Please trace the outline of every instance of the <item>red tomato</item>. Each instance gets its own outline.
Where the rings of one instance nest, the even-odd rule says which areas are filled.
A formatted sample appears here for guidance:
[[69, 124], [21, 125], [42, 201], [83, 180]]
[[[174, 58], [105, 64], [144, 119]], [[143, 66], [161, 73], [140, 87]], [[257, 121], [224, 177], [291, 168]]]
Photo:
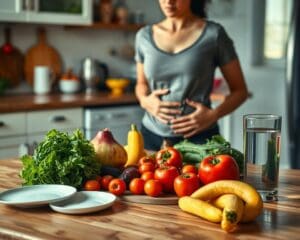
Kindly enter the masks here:
[[202, 183], [206, 184], [219, 180], [226, 180], [224, 179], [233, 180], [239, 180], [239, 169], [237, 164], [235, 160], [229, 155], [218, 155], [214, 156], [209, 156], [203, 159], [199, 167], [198, 173], [198, 177], [199, 177]]
[[99, 175], [95, 177], [95, 180], [99, 182], [101, 185], [101, 175], [100, 177]]
[[100, 183], [96, 180], [90, 180], [86, 181], [84, 185], [84, 189], [87, 191], [98, 191], [102, 188], [101, 187]]
[[151, 171], [153, 172], [155, 170], [155, 166], [154, 163], [150, 162], [146, 162], [139, 166], [139, 170], [140, 174], [143, 174], [144, 172]]
[[184, 173], [184, 174], [177, 176], [174, 181], [174, 190], [178, 197], [188, 196], [192, 194], [193, 192], [199, 188], [199, 180], [196, 174], [194, 173]]
[[117, 178], [115, 178], [111, 180], [108, 187], [109, 192], [115, 195], [119, 196], [123, 194], [125, 192], [126, 188], [126, 184], [124, 180]]
[[138, 195], [140, 195], [144, 193], [144, 187], [145, 181], [143, 179], [139, 178], [135, 178], [131, 180], [129, 185], [129, 189], [131, 193]]
[[159, 197], [157, 196], [161, 195], [163, 188], [161, 182], [159, 180], [151, 179], [147, 181], [146, 180], [144, 187], [144, 191], [148, 196], [155, 197]]
[[152, 179], [154, 179], [154, 172], [150, 171], [149, 171], [142, 173], [142, 174], [140, 178], [144, 180], [145, 181]]
[[139, 166], [145, 163], [150, 162], [154, 164], [155, 164], [155, 157], [152, 155], [148, 155], [150, 156], [145, 156], [139, 159], [138, 164]]
[[108, 190], [108, 187], [110, 182], [114, 177], [110, 175], [106, 175], [101, 178], [101, 183], [100, 181], [103, 190]]
[[173, 184], [174, 180], [179, 174], [179, 173], [176, 167], [172, 166], [163, 166], [155, 170], [154, 175], [154, 179], [158, 180], [162, 183], [163, 187], [163, 191], [168, 193], [173, 192], [174, 192], [174, 188]]
[[179, 169], [182, 167], [182, 156], [180, 152], [176, 149], [172, 147], [168, 147], [158, 151], [156, 155], [156, 162], [159, 166], [164, 165], [169, 166], [173, 166]]
[[185, 164], [181, 170], [181, 172], [182, 174], [187, 173], [193, 173], [197, 175], [198, 174], [198, 170], [197, 167], [191, 164], [187, 164], [186, 166]]

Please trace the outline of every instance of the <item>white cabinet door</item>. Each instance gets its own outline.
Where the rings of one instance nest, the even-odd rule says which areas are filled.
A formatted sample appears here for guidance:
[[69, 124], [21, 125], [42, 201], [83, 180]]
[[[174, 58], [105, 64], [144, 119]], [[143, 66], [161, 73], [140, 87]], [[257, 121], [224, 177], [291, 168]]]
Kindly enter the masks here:
[[17, 22], [45, 23], [48, 24], [60, 24], [87, 25], [92, 23], [92, 18], [93, 14], [92, 12], [93, 4], [92, 0], [0, 0], [0, 21]]
[[27, 134], [30, 135], [40, 133], [45, 133], [51, 129], [64, 130], [74, 130], [78, 128], [82, 128], [83, 124], [83, 112], [81, 108], [74, 108], [70, 109], [51, 110], [32, 112], [27, 113]]
[[64, 24], [83, 25], [87, 25], [92, 23], [92, 7], [93, 5], [92, 0], [50, 0], [52, 1], [46, 0], [34, 0], [33, 9], [28, 16], [29, 22], [42, 23]]
[[0, 114], [0, 159], [8, 158], [13, 157], [18, 157], [19, 155], [19, 150], [20, 146], [26, 142], [26, 113], [12, 113], [10, 114]]
[[27, 11], [25, 11], [23, 10], [25, 6], [23, 6], [23, 3], [26, 3], [21, 0], [0, 0], [0, 20], [18, 22], [23, 22], [27, 20]]
[[25, 113], [13, 113], [9, 114], [0, 114], [0, 137], [12, 136], [25, 135], [26, 133], [26, 117]]

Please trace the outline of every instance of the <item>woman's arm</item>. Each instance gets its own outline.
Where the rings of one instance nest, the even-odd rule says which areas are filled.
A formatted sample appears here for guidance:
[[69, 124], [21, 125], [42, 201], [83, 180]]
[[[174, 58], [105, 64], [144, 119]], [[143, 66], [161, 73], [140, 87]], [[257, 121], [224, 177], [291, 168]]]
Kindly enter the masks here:
[[200, 103], [188, 100], [187, 99], [187, 104], [196, 109], [193, 113], [178, 118], [171, 121], [173, 131], [178, 134], [182, 134], [186, 138], [193, 136], [208, 128], [219, 119], [235, 110], [238, 107], [247, 99], [248, 93], [246, 85], [240, 65], [239, 60], [234, 60], [221, 67], [222, 73], [228, 84], [230, 90], [230, 94], [225, 98], [224, 102], [214, 109], [210, 109]]
[[240, 106], [247, 98], [248, 96], [248, 91], [240, 65], [239, 60], [236, 59], [223, 66], [220, 68], [223, 75], [228, 85], [230, 92], [230, 94], [226, 97], [224, 102], [219, 105], [214, 111], [215, 111], [216, 117], [218, 119], [230, 113]]
[[180, 102], [175, 102], [161, 101], [160, 96], [164, 95], [169, 93], [169, 89], [158, 89], [151, 92], [148, 83], [147, 79], [144, 73], [144, 67], [142, 63], [137, 63], [136, 70], [137, 68], [137, 81], [135, 89], [135, 93], [139, 101], [142, 108], [144, 109], [163, 123], [168, 124], [171, 119], [173, 119], [175, 114], [180, 114], [180, 112], [177, 108], [180, 106]]

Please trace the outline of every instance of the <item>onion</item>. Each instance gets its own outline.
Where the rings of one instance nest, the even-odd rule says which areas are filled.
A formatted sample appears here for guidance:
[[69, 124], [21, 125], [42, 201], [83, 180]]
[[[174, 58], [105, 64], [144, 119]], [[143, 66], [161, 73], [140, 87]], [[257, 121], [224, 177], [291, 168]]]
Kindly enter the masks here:
[[124, 165], [127, 161], [127, 154], [125, 150], [122, 145], [119, 144], [114, 138], [110, 130], [106, 128], [101, 131], [99, 131], [91, 142], [93, 144], [96, 154], [96, 158], [102, 165], [106, 166], [110, 166], [120, 168], [124, 166]]

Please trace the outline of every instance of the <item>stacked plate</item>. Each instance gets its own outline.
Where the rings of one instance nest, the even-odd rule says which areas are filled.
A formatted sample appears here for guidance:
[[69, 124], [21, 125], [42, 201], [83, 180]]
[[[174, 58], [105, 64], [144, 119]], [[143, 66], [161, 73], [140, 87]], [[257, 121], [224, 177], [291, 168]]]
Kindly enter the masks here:
[[55, 211], [68, 214], [81, 214], [94, 212], [102, 210], [112, 206], [116, 199], [115, 195], [106, 192], [96, 191], [83, 191], [77, 192], [76, 188], [69, 186], [65, 185], [53, 184], [45, 184], [43, 185], [38, 185], [28, 186], [17, 188], [11, 189], [0, 193], [0, 203], [17, 207], [26, 208], [33, 207], [37, 207], [41, 206], [48, 205]]

